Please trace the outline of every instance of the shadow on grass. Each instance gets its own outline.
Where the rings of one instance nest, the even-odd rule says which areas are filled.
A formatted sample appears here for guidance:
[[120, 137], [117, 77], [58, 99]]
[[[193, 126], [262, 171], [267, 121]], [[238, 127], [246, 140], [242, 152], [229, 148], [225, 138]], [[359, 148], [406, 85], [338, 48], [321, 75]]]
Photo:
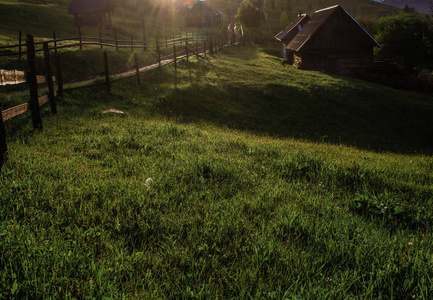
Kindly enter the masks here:
[[433, 104], [425, 99], [413, 101], [409, 98], [412, 93], [407, 93], [396, 99], [396, 91], [386, 88], [384, 92], [380, 88], [363, 92], [359, 90], [336, 89], [330, 86], [310, 86], [306, 88], [296, 85], [274, 82], [261, 87], [246, 85], [229, 85], [224, 88], [208, 84], [190, 86], [171, 91], [161, 103], [161, 112], [167, 116], [179, 118], [185, 122], [208, 122], [233, 129], [244, 130], [254, 133], [280, 137], [292, 137], [314, 142], [325, 142], [348, 145], [363, 149], [401, 153], [420, 153], [429, 154], [433, 152], [433, 121], [431, 117], [433, 110]]

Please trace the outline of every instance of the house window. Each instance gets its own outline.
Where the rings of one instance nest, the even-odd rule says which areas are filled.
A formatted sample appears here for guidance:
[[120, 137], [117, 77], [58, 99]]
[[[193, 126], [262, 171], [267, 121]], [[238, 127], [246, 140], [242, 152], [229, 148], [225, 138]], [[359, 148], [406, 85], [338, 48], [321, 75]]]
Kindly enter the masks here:
[[206, 17], [202, 17], [202, 23], [206, 23]]

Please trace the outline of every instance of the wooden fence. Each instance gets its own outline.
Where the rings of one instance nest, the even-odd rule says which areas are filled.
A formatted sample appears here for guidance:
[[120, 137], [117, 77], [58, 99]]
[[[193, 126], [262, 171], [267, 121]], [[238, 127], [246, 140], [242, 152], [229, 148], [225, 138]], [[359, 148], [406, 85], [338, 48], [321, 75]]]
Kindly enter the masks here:
[[[30, 110], [34, 130], [42, 130], [42, 120], [40, 114], [40, 106], [50, 103], [52, 114], [57, 114], [56, 101], [56, 97], [62, 97], [63, 93], [88, 88], [105, 85], [110, 92], [111, 87], [111, 83], [130, 78], [136, 77], [139, 84], [141, 83], [140, 72], [144, 72], [156, 69], [161, 70], [162, 67], [173, 63], [177, 71], [177, 61], [184, 59], [188, 60], [190, 56], [195, 56], [199, 59], [209, 59], [207, 55], [208, 51], [212, 55], [220, 50], [225, 45], [221, 45], [217, 37], [204, 37], [195, 39], [191, 37], [177, 38], [161, 41], [156, 40], [156, 49], [158, 57], [154, 64], [139, 66], [136, 52], [134, 53], [135, 63], [135, 67], [126, 71], [110, 74], [108, 56], [107, 52], [104, 52], [104, 75], [100, 76], [95, 76], [89, 80], [84, 80], [78, 83], [63, 83], [61, 62], [58, 53], [56, 56], [56, 78], [52, 74], [52, 69], [50, 61], [50, 50], [56, 49], [49, 46], [50, 41], [43, 42], [44, 59], [46, 63], [46, 73], [44, 78], [36, 75], [35, 60], [36, 62], [36, 50], [35, 45], [40, 44], [34, 42], [34, 37], [28, 34], [25, 42], [28, 65], [26, 77], [26, 82], [28, 83], [30, 95], [30, 101], [2, 111], [0, 99], [0, 169], [5, 160], [8, 150], [6, 142], [6, 136], [4, 122], [24, 113]], [[48, 87], [48, 94], [41, 97], [38, 96], [38, 83], [47, 83]], [[162, 56], [161, 48], [165, 48], [167, 53], [169, 48], [173, 47], [173, 52], [168, 55]], [[93, 83], [99, 78], [106, 79], [97, 83]], [[54, 82], [57, 82], [57, 92], [54, 91]], [[20, 71], [14, 71], [14, 74], [21, 74]]]
[[[102, 47], [114, 47], [118, 50], [120, 48], [129, 48], [132, 50], [135, 48], [141, 48], [145, 50], [147, 49], [147, 41], [143, 32], [143, 41], [134, 40], [132, 35], [130, 40], [121, 40], [117, 38], [117, 31], [114, 30], [114, 38], [106, 38], [102, 37], [102, 33], [99, 29], [99, 37], [95, 37], [83, 36], [81, 33], [81, 28], [78, 28], [78, 36], [65, 38], [56, 38], [56, 33], [53, 31], [53, 39], [37, 42], [34, 43], [36, 52], [40, 52], [44, 51], [43, 46], [44, 42], [49, 44], [49, 50], [54, 50], [56, 54], [58, 49], [76, 47], [80, 47], [80, 49], [87, 45], [94, 45]], [[23, 49], [26, 45], [22, 40], [22, 32], [20, 29], [18, 37], [18, 44], [0, 46], [0, 56], [14, 56], [18, 55], [18, 59], [21, 60], [22, 55], [27, 54], [27, 51], [23, 51]], [[9, 50], [11, 49], [17, 49], [17, 51]]]

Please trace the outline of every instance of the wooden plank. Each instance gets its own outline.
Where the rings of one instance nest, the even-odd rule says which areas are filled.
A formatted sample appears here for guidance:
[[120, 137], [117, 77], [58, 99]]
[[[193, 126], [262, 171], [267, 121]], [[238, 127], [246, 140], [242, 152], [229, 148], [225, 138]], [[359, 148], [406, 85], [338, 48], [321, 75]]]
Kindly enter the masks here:
[[[38, 84], [47, 83], [47, 77], [42, 75], [37, 75], [36, 78], [37, 78], [37, 82]], [[55, 82], [56, 82], [56, 77], [54, 76], [52, 76], [52, 81]]]
[[4, 121], [11, 119], [28, 111], [29, 109], [29, 105], [28, 103], [24, 103], [24, 104], [19, 105], [2, 111], [2, 116]]
[[24, 71], [12, 70], [6, 70], [0, 69], [0, 77], [1, 77], [0, 81], [0, 85], [15, 84], [26, 82], [25, 77], [25, 73]]
[[[28, 111], [29, 109], [29, 103], [24, 103], [19, 105], [3, 110], [1, 114], [3, 118], [3, 121], [9, 120]], [[49, 98], [48, 95], [45, 95], [38, 98], [39, 107], [40, 106], [42, 106], [49, 102]]]
[[[24, 71], [14, 70], [8, 70], [0, 69], [0, 85], [13, 84], [18, 84], [26, 82], [25, 73]], [[37, 74], [36, 79], [38, 84], [43, 83], [47, 83], [46, 76], [38, 75]], [[53, 76], [52, 77], [53, 82], [56, 82], [56, 78], [57, 77]]]
[[50, 101], [49, 99], [49, 95], [45, 95], [38, 98], [39, 107], [40, 106], [42, 106]]

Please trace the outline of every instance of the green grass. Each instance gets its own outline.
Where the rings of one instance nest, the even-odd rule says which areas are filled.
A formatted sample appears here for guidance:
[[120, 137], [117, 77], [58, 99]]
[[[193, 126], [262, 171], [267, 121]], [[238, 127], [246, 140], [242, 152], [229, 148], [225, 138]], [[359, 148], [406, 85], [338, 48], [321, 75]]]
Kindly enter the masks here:
[[[53, 116], [44, 108], [42, 132], [32, 132], [28, 115], [6, 122], [10, 155], [0, 174], [0, 298], [191, 298], [352, 299], [359, 298], [384, 299], [431, 298], [433, 255], [432, 250], [433, 160], [431, 156], [432, 100], [430, 95], [400, 91], [352, 79], [283, 67], [281, 61], [252, 45], [224, 50], [209, 62], [181, 62], [176, 79], [172, 66], [143, 75], [141, 86], [133, 80], [113, 85], [112, 93], [97, 89], [67, 94], [59, 104], [59, 115]], [[108, 107], [125, 111], [124, 115], [101, 114]]]
[[[32, 131], [29, 113], [5, 122], [10, 155], [0, 174], [0, 299], [45, 298], [167, 298], [376, 299], [430, 299], [433, 283], [432, 220], [433, 195], [432, 122], [433, 104], [431, 95], [397, 90], [349, 78], [283, 67], [277, 49], [248, 45], [224, 50], [209, 61], [180, 62], [176, 75], [172, 66], [142, 75], [142, 83], [139, 87], [134, 79], [114, 84], [110, 94], [101, 88], [66, 94], [59, 102], [58, 115], [50, 115], [48, 107], [42, 110], [43, 132]], [[42, 38], [50, 38], [53, 26], [66, 34], [74, 34], [75, 29], [69, 27], [66, 5], [35, 6], [15, 1], [3, 1], [0, 8], [2, 43], [8, 44], [16, 38], [14, 28], [22, 26]], [[84, 76], [102, 72], [102, 51], [96, 47], [61, 51], [65, 77]], [[127, 37], [140, 26], [134, 12], [121, 11], [113, 19], [121, 34]], [[109, 49], [110, 70], [133, 66], [132, 51]], [[3, 87], [0, 96], [4, 108], [28, 101], [28, 95], [13, 93], [14, 87]], [[148, 30], [170, 35], [169, 27], [161, 27], [161, 16], [155, 15], [149, 21]], [[149, 37], [149, 51], [138, 51], [140, 62], [150, 63], [155, 57], [153, 37]], [[1, 68], [25, 67], [25, 63], [2, 57]], [[36, 13], [43, 14], [48, 21], [38, 27], [32, 25], [37, 19]], [[102, 114], [108, 108], [123, 110], [124, 115]], [[13, 14], [26, 14], [27, 28]], [[228, 10], [234, 3], [213, 1]], [[360, 12], [365, 2], [351, 2]], [[167, 20], [174, 26], [179, 26], [177, 18]], [[43, 63], [39, 56], [37, 69], [43, 71]], [[279, 15], [270, 22], [276, 29]]]

